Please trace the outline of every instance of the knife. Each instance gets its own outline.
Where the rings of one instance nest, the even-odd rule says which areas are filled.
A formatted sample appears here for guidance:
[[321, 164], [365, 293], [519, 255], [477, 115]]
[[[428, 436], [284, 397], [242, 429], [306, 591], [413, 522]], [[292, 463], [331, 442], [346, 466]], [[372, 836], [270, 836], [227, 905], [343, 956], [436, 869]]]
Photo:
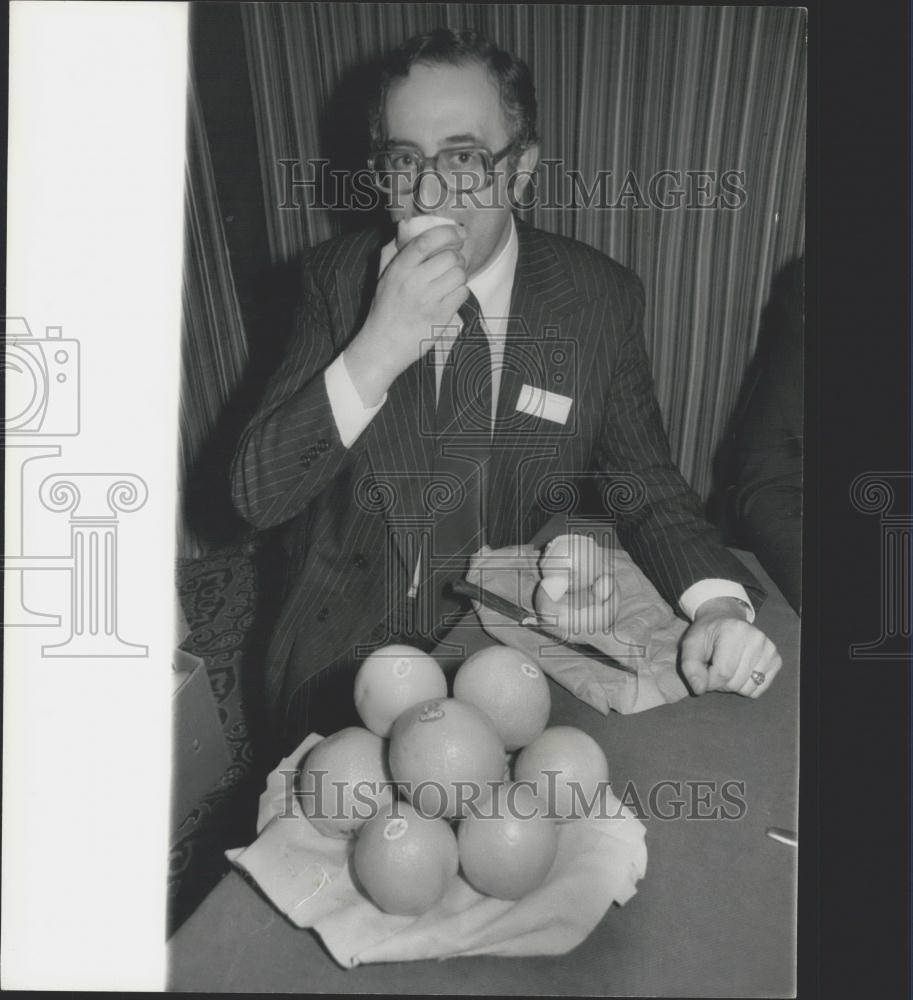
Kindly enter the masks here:
[[614, 668], [636, 676], [637, 672], [636, 668], [623, 663], [587, 642], [562, 640], [544, 628], [544, 623], [535, 615], [518, 605], [498, 595], [465, 580], [456, 580], [452, 585], [454, 592], [471, 599], [506, 617], [520, 625], [545, 637], [553, 643], [559, 643], [571, 651], [575, 652]]

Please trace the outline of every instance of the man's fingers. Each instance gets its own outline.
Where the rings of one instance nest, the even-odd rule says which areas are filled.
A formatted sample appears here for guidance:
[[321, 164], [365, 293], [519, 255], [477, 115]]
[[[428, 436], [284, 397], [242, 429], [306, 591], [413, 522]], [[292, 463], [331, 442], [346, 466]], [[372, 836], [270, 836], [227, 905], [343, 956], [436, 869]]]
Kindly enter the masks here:
[[459, 234], [455, 224], [435, 226], [409, 241], [397, 255], [397, 259], [407, 266], [414, 267], [445, 248], [459, 250], [465, 241]]
[[[750, 697], [759, 697], [769, 686], [782, 666], [782, 661], [772, 641], [756, 628], [743, 621], [728, 620], [712, 622], [695, 622], [683, 638], [681, 648], [681, 671], [694, 693], [699, 694], [714, 690], [722, 690]], [[756, 680], [763, 674], [760, 685]]]
[[442, 275], [455, 268], [462, 270], [465, 276], [465, 258], [457, 249], [447, 248], [436, 253], [428, 258], [419, 265], [417, 270], [428, 283], [432, 283]]
[[[765, 641], [758, 656], [751, 662], [749, 672], [737, 689], [738, 694], [748, 697], [759, 697], [770, 685], [782, 666], [782, 660], [778, 653], [774, 644], [765, 637]], [[756, 679], [760, 676], [762, 678], [761, 683]]]
[[[746, 683], [762, 658], [765, 646], [769, 641], [765, 635], [758, 630], [752, 628], [751, 630], [739, 629], [738, 646], [738, 652], [735, 666], [727, 682], [724, 686], [726, 690], [740, 693]], [[735, 635], [733, 637], [733, 646], [736, 647]]]
[[724, 623], [715, 632], [709, 657], [708, 685], [711, 690], [732, 690], [730, 685], [740, 666], [744, 649], [744, 636], [724, 626], [732, 623]]
[[757, 669], [765, 675], [765, 681], [760, 685], [753, 685], [754, 689], [748, 692], [748, 697], [757, 698], [767, 690], [782, 667], [782, 659], [776, 651], [774, 646], [774, 651], [770, 659], [761, 664]]
[[705, 643], [702, 637], [686, 634], [682, 642], [680, 653], [682, 673], [694, 694], [701, 695], [708, 690], [708, 656]]
[[456, 264], [448, 268], [428, 284], [428, 292], [441, 300], [458, 288], [466, 288], [468, 298], [468, 288], [466, 284], [466, 273], [462, 265]]
[[459, 309], [467, 299], [469, 295], [469, 288], [464, 284], [460, 284], [455, 289], [444, 296], [441, 300], [442, 311], [451, 313], [449, 315], [455, 315]]

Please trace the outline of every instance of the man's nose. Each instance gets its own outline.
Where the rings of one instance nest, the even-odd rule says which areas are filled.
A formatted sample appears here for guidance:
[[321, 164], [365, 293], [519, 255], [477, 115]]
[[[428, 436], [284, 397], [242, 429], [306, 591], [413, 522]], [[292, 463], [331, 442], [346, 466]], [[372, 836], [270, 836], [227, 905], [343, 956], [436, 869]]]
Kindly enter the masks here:
[[422, 172], [416, 179], [413, 189], [413, 200], [415, 208], [418, 213], [429, 214], [439, 210], [447, 204], [449, 193], [442, 176], [433, 170], [429, 169]]

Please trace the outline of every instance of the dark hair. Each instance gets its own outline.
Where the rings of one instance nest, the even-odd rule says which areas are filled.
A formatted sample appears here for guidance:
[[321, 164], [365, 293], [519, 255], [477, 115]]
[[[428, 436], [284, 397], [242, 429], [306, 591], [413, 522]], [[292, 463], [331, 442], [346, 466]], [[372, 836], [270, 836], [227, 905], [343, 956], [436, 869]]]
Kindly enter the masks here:
[[453, 30], [441, 27], [412, 37], [391, 53], [385, 61], [381, 71], [378, 91], [368, 110], [369, 124], [372, 143], [375, 147], [381, 143], [381, 119], [385, 99], [392, 83], [407, 76], [412, 66], [418, 64], [441, 64], [458, 65], [474, 60], [484, 66], [499, 89], [501, 105], [513, 140], [521, 150], [538, 141], [536, 122], [537, 109], [534, 83], [527, 64], [496, 46], [477, 31], [469, 29]]

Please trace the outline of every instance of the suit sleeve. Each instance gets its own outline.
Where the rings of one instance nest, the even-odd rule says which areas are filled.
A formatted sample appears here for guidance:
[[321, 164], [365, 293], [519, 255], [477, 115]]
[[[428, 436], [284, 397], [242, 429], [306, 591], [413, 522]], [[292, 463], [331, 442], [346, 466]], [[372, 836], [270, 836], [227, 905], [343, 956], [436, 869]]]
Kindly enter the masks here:
[[726, 579], [743, 585], [757, 610], [767, 595], [755, 578], [724, 545], [718, 532], [703, 517], [700, 500], [674, 464], [655, 393], [651, 369], [643, 338], [644, 293], [639, 279], [633, 276], [627, 288], [627, 321], [616, 355], [605, 407], [602, 431], [597, 447], [597, 465], [605, 474], [619, 476], [625, 488], [619, 493], [629, 501], [620, 503], [616, 512], [619, 540], [673, 609], [678, 607], [682, 594], [692, 585], [704, 579]]
[[268, 384], [260, 408], [243, 432], [232, 463], [231, 482], [233, 503], [241, 515], [258, 529], [276, 527], [301, 513], [313, 499], [329, 486], [353, 454], [340, 439], [323, 373], [342, 347], [334, 342], [325, 299], [311, 272], [306, 271], [295, 325], [285, 359]]

